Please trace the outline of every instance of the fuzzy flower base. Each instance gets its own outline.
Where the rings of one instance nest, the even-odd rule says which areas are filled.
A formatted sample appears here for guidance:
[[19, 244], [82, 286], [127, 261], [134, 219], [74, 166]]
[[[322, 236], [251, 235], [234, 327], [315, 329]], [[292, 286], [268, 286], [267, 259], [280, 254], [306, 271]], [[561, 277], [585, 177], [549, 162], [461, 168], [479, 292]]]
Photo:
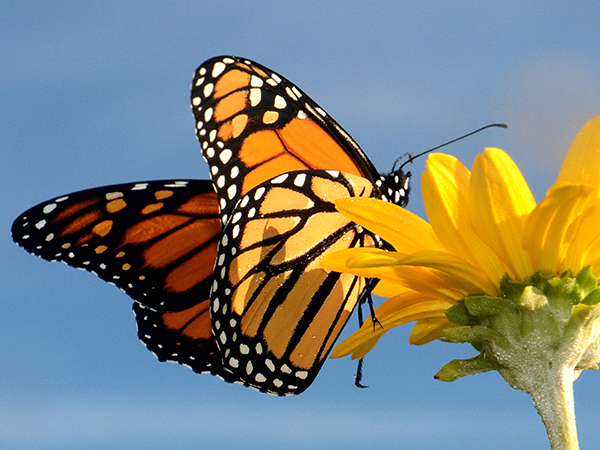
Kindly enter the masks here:
[[574, 277], [569, 273], [557, 278], [546, 276], [539, 272], [533, 275], [529, 282], [515, 282], [506, 277], [500, 282], [500, 297], [470, 295], [447, 311], [448, 320], [461, 326], [445, 330], [445, 336], [452, 342], [467, 342], [480, 352], [477, 357], [467, 360], [454, 360], [443, 367], [435, 377], [443, 381], [453, 381], [461, 376], [494, 370], [498, 371], [513, 388], [524, 391], [530, 395], [548, 431], [553, 448], [576, 448], [577, 442], [575, 423], [572, 383], [578, 377], [582, 370], [597, 369], [600, 361], [600, 289], [589, 265]]

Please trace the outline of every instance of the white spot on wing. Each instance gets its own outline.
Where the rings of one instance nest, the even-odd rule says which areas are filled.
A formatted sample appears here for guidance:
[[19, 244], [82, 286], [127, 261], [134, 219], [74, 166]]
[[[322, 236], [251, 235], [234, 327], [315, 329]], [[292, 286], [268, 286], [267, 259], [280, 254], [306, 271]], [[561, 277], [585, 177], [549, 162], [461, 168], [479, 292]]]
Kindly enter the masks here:
[[298, 99], [293, 90], [288, 87], [285, 88], [287, 94], [294, 100], [297, 101]]
[[57, 204], [56, 203], [52, 203], [45, 206], [44, 205], [43, 211], [46, 215], [47, 214], [53, 211], [53, 210], [57, 208]]
[[213, 67], [213, 69], [211, 75], [213, 77], [217, 77], [225, 70], [226, 66], [223, 62], [216, 62]]
[[253, 75], [251, 76], [250, 85], [252, 87], [262, 87], [263, 85], [263, 80], [255, 75]]
[[232, 155], [232, 154], [231, 150], [227, 149], [225, 149], [219, 154], [219, 158], [223, 164], [225, 164], [231, 159]]
[[250, 90], [250, 96], [249, 94], [250, 105], [253, 107], [257, 106], [260, 102], [261, 98], [261, 90], [258, 88], [253, 88], [251, 89]]
[[267, 380], [265, 376], [259, 373], [255, 375], [255, 381], [259, 383], [263, 383]]
[[255, 200], [259, 200], [264, 194], [265, 193], [265, 189], [264, 187], [260, 187], [255, 191], [254, 198]]
[[287, 105], [287, 103], [283, 96], [277, 95], [274, 100], [274, 107], [278, 109], [284, 109]]
[[271, 182], [273, 184], [280, 184], [284, 182], [288, 177], [288, 174], [286, 173], [281, 175], [280, 175], [272, 179]]
[[306, 174], [303, 173], [296, 176], [294, 180], [294, 185], [301, 187], [303, 186], [306, 180]]
[[308, 376], [308, 372], [306, 371], [297, 371], [295, 374], [296, 377], [302, 379], [306, 379]]
[[123, 197], [125, 195], [121, 192], [110, 192], [105, 195], [106, 200], [112, 200]]
[[237, 192], [237, 188], [235, 185], [231, 185], [227, 190], [228, 197], [231, 201], [234, 198]]

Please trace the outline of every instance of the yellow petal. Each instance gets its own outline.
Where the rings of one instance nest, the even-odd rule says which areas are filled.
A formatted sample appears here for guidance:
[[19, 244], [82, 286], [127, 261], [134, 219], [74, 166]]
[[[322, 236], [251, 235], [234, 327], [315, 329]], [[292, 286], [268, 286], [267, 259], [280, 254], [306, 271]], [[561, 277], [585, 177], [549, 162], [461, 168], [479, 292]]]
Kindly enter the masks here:
[[415, 345], [422, 345], [443, 337], [445, 329], [452, 328], [457, 326], [445, 318], [438, 318], [434, 319], [423, 319], [417, 320], [410, 334], [409, 343]]
[[558, 275], [562, 270], [562, 262], [573, 237], [573, 225], [585, 208], [589, 200], [595, 196], [595, 192], [592, 187], [584, 185], [563, 185], [551, 189], [549, 195], [539, 203], [529, 216], [526, 222], [523, 238], [523, 244], [531, 256], [537, 268]]
[[579, 217], [575, 221], [568, 232], [573, 237], [566, 248], [566, 256], [562, 264], [561, 272], [569, 268], [574, 273], [579, 272], [583, 267], [600, 258], [600, 199], [592, 196]]
[[347, 353], [333, 356], [337, 346], [331, 354], [330, 358], [338, 358], [343, 356], [347, 356], [348, 354], [352, 353], [352, 360], [361, 359], [373, 349], [383, 335], [383, 331], [381, 334], [374, 334], [372, 337], [365, 340], [359, 344], [357, 344], [353, 351]]
[[439, 239], [449, 250], [475, 266], [479, 267], [493, 280], [497, 283], [502, 277], [506, 271], [496, 253], [474, 232], [469, 215], [468, 197], [470, 173], [467, 168], [454, 157], [440, 153], [436, 153], [429, 156], [427, 162], [427, 169], [421, 177], [422, 193], [425, 207], [429, 221]]
[[563, 163], [557, 179], [556, 185], [565, 183], [582, 184], [586, 184], [598, 187], [600, 182], [599, 170], [600, 166], [600, 116], [596, 116], [585, 124], [575, 138]]
[[320, 265], [325, 269], [338, 272], [350, 273], [355, 275], [373, 278], [381, 278], [377, 276], [373, 276], [374, 273], [378, 273], [381, 267], [386, 267], [390, 264], [378, 264], [381, 262], [386, 262], [390, 259], [386, 254], [397, 254], [394, 252], [389, 252], [375, 248], [350, 248], [334, 252], [323, 256], [319, 261]]
[[416, 293], [410, 293], [390, 298], [376, 309], [375, 313], [378, 323], [374, 323], [368, 319], [361, 328], [343, 341], [335, 348], [331, 355], [332, 359], [345, 356], [352, 353], [352, 359], [360, 359], [370, 350], [384, 333], [395, 327], [415, 320], [431, 318], [445, 318], [445, 311], [456, 303], [423, 296]]
[[444, 279], [457, 290], [469, 293], [483, 293], [494, 296], [498, 295], [497, 285], [490, 280], [484, 272], [456, 256], [444, 252], [430, 251], [423, 251], [404, 256], [399, 254], [397, 261], [401, 265], [407, 265], [431, 268], [439, 271], [438, 275]]
[[372, 291], [375, 295], [388, 298], [402, 293], [408, 291], [412, 290], [399, 282], [395, 280], [394, 281], [388, 280], [380, 280]]
[[427, 222], [414, 214], [398, 206], [382, 200], [367, 198], [358, 198], [354, 197], [335, 200], [336, 208], [347, 217], [378, 235], [383, 239], [393, 245], [398, 251], [408, 253], [424, 249], [433, 249], [440, 250], [444, 248]]
[[[369, 278], [375, 278], [401, 284], [414, 291], [452, 301], [463, 297], [472, 291], [462, 289], [465, 285], [437, 270], [428, 268], [409, 265], [393, 265], [398, 259], [405, 256], [394, 252], [386, 252], [378, 249], [366, 248], [354, 248], [339, 251], [323, 257], [320, 261], [321, 266], [329, 270], [343, 272]], [[375, 257], [382, 263], [385, 257], [385, 264], [372, 266]]]
[[471, 175], [469, 191], [469, 212], [474, 228], [478, 234], [499, 256], [506, 266], [508, 274], [521, 280], [525, 279], [533, 273], [533, 267], [529, 255], [522, 246], [523, 230], [525, 219], [535, 206], [535, 201], [518, 168], [506, 153], [499, 149], [488, 148], [476, 157]]
[[[381, 320], [387, 320], [386, 318], [406, 308], [419, 303], [439, 300], [434, 296], [424, 295], [418, 292], [410, 291], [392, 297], [383, 302], [375, 311], [375, 316], [381, 323]], [[444, 301], [443, 303], [451, 306], [457, 303], [454, 301]]]

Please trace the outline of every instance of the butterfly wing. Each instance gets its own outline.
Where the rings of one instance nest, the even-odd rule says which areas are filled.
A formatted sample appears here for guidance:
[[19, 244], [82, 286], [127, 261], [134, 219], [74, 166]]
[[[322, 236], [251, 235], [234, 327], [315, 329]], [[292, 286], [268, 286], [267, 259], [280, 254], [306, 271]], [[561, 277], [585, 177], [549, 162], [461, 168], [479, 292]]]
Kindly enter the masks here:
[[328, 271], [320, 267], [319, 260], [325, 254], [345, 248], [379, 246], [379, 240], [337, 212], [333, 201], [338, 198], [379, 195], [373, 185], [364, 178], [335, 171], [300, 171], [281, 175], [248, 192], [240, 201], [224, 229], [220, 243], [211, 298], [213, 331], [222, 354], [224, 367], [243, 383], [262, 391], [278, 395], [299, 394], [311, 384], [368, 283], [364, 278]]
[[217, 252], [217, 244], [221, 232], [215, 194], [210, 181], [157, 181], [106, 186], [74, 193], [35, 206], [16, 219], [12, 228], [13, 240], [27, 251], [50, 261], [61, 261], [71, 266], [92, 272], [102, 279], [119, 287], [137, 301], [155, 310], [168, 311], [181, 311], [197, 304], [199, 298], [207, 298], [212, 280], [212, 269]]
[[227, 221], [235, 204], [249, 190], [278, 175], [296, 170], [337, 170], [361, 176], [373, 182], [380, 178], [375, 169], [364, 153], [350, 136], [321, 108], [302, 91], [285, 78], [259, 64], [246, 59], [230, 56], [209, 59], [196, 70], [192, 88], [192, 108], [197, 124], [196, 131], [205, 158], [210, 166], [211, 176], [218, 194], [223, 222]]
[[209, 294], [212, 283], [212, 272], [221, 233], [215, 192], [210, 181], [191, 180], [187, 181], [156, 181], [108, 186], [78, 192], [49, 201], [32, 208], [15, 220], [12, 229], [13, 240], [27, 251], [50, 261], [61, 261], [71, 266], [92, 272], [104, 280], [119, 287], [135, 300], [133, 307], [138, 325], [138, 334], [142, 342], [162, 361], [169, 360], [184, 364], [201, 373], [209, 372], [227, 379], [230, 375], [222, 370], [221, 359], [212, 333], [209, 309]]
[[221, 355], [212, 332], [212, 328], [210, 316], [210, 299], [206, 298], [187, 310], [175, 312], [161, 312], [155, 311], [137, 302], [133, 302], [133, 311], [137, 322], [139, 339], [160, 361], [175, 362], [188, 367], [198, 373], [215, 375], [228, 382], [235, 382], [238, 378], [223, 369]]

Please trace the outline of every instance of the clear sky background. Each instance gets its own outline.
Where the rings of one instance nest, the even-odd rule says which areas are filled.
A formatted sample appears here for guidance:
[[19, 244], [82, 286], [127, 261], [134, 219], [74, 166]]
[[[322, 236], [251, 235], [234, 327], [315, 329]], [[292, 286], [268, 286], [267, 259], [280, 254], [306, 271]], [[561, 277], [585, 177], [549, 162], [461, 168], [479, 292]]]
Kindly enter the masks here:
[[[11, 242], [9, 227], [19, 213], [44, 200], [81, 189], [122, 182], [175, 178], [208, 178], [208, 170], [200, 155], [189, 105], [189, 89], [194, 69], [210, 56], [233, 54], [253, 59], [289, 78], [328, 111], [357, 141], [381, 171], [389, 171], [394, 160], [406, 152], [420, 152], [489, 123], [506, 122], [509, 130], [492, 129], [445, 149], [468, 165], [486, 145], [504, 148], [520, 166], [538, 201], [553, 181], [572, 138], [588, 119], [600, 113], [600, 5], [597, 0], [565, 1], [325, 1], [321, 0], [249, 2], [211, 1], [3, 1], [0, 17], [0, 199], [0, 448], [39, 449], [379, 449], [548, 448], [544, 428], [527, 395], [511, 388], [494, 372], [445, 384], [432, 377], [450, 359], [471, 357], [476, 353], [468, 346], [433, 343], [420, 348], [406, 344], [410, 325], [389, 332], [365, 361], [364, 381], [371, 388], [362, 390], [353, 387], [354, 362], [349, 359], [327, 361], [310, 390], [295, 398], [275, 398], [195, 373], [181, 366], [158, 362], [137, 339], [130, 298], [90, 274], [31, 256]], [[575, 385], [581, 448], [593, 448], [597, 442], [600, 373], [585, 372]], [[415, 176], [409, 209], [423, 216], [419, 185], [424, 159], [409, 167]], [[356, 318], [351, 318], [344, 335], [356, 328]]]

